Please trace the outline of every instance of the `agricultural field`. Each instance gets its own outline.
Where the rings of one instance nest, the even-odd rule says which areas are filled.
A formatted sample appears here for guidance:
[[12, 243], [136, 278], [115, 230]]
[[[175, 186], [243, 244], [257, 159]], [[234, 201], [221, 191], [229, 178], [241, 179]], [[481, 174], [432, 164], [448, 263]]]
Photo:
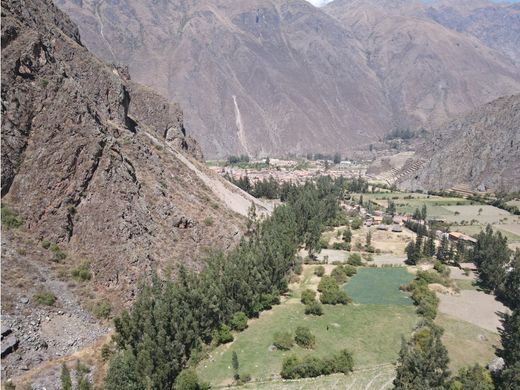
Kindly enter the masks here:
[[402, 305], [412, 305], [413, 303], [410, 297], [399, 289], [401, 285], [409, 283], [413, 279], [413, 275], [408, 272], [405, 267], [386, 267], [384, 268], [362, 268], [358, 269], [358, 273], [351, 278], [344, 288], [348, 295], [352, 298], [354, 303], [367, 304]]
[[500, 337], [496, 332], [492, 332], [470, 323], [450, 316], [445, 314], [439, 313], [435, 322], [444, 329], [442, 340], [448, 351], [450, 359], [450, 368], [456, 372], [459, 368], [477, 363], [484, 366], [490, 362], [495, 356], [495, 347], [500, 345]]
[[[401, 336], [409, 336], [418, 319], [414, 306], [404, 304], [384, 304], [385, 297], [381, 295], [381, 304], [374, 304], [324, 305], [324, 314], [320, 316], [309, 316], [304, 314], [304, 307], [298, 299], [299, 293], [304, 288], [315, 288], [320, 279], [312, 274], [315, 266], [306, 265], [300, 283], [291, 285], [291, 293], [281, 304], [266, 312], [262, 313], [258, 319], [250, 320], [248, 329], [235, 335], [235, 339], [232, 343], [220, 346], [211, 352], [210, 357], [200, 363], [197, 370], [200, 377], [216, 386], [231, 384], [233, 372], [231, 366], [232, 353], [237, 352], [241, 374], [248, 374], [256, 381], [279, 379], [279, 374], [284, 357], [294, 354], [301, 357], [310, 354], [320, 357], [330, 356], [332, 352], [347, 348], [353, 353], [356, 369], [372, 367], [376, 365], [395, 363], [400, 347]], [[307, 326], [316, 337], [316, 346], [314, 350], [307, 350], [295, 345], [290, 351], [277, 350], [272, 347], [274, 333], [282, 331], [294, 331], [297, 326]], [[385, 389], [384, 385], [390, 378], [381, 378], [384, 383], [374, 381], [374, 389]], [[384, 273], [391, 279], [398, 292], [397, 278], [390, 273]], [[355, 380], [368, 384], [373, 376]], [[385, 275], [377, 275], [380, 282]], [[306, 381], [297, 387], [304, 388]], [[266, 388], [276, 388], [269, 383]], [[328, 273], [333, 266], [327, 266]], [[327, 377], [326, 381], [337, 379]], [[285, 381], [280, 386], [285, 386]]]

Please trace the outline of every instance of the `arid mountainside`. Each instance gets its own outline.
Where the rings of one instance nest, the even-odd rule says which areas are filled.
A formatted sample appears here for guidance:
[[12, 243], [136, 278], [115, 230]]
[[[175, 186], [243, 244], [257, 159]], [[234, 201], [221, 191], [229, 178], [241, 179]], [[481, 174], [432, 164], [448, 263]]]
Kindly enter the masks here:
[[366, 65], [365, 54], [356, 39], [335, 20], [303, 0], [278, 1], [264, 0], [245, 1], [241, 0], [198, 1], [192, 0], [183, 2], [126, 0], [121, 2], [85, 1], [80, 3], [69, 1], [57, 2], [79, 25], [87, 46], [103, 58], [129, 65], [131, 76], [182, 103], [185, 111], [187, 126], [192, 129], [209, 156], [237, 153], [261, 154], [313, 150], [332, 150], [354, 143], [365, 143], [382, 134], [386, 128], [385, 119], [389, 114], [376, 76]]
[[416, 153], [420, 158], [407, 163], [408, 167], [416, 164], [419, 169], [400, 179], [400, 186], [408, 189], [441, 190], [447, 190], [456, 186], [468, 187], [472, 190], [487, 191], [503, 191], [507, 192], [520, 190], [520, 95], [516, 95], [498, 99], [476, 110], [469, 114], [453, 120], [434, 131], [432, 139], [428, 142]]
[[[2, 1], [2, 301], [2, 327], [12, 331], [13, 349], [19, 349], [5, 358], [2, 347], [2, 368], [7, 376], [29, 369], [43, 361], [72, 352], [102, 333], [92, 315], [82, 309], [107, 298], [114, 310], [131, 301], [141, 278], [154, 269], [162, 273], [175, 272], [180, 264], [199, 270], [208, 248], [226, 250], [240, 239], [252, 198], [208, 170], [199, 160], [202, 156], [198, 144], [185, 133], [182, 113], [178, 107], [150, 90], [127, 79], [124, 70], [105, 65], [82, 46], [76, 26], [48, 0]], [[57, 298], [53, 307], [38, 306], [35, 294], [40, 291], [50, 292]], [[73, 271], [81, 265], [88, 270], [81, 278], [89, 283], [76, 282]], [[8, 217], [14, 214], [19, 216], [9, 230]], [[261, 202], [255, 201], [260, 212], [266, 211]]]
[[57, 4], [77, 22], [87, 47], [105, 60], [128, 65], [132, 77], [180, 103], [185, 110], [187, 127], [193, 130], [207, 157], [223, 156], [230, 153], [269, 154], [314, 151], [339, 151], [376, 141], [386, 132], [396, 128], [417, 127], [441, 123], [450, 116], [466, 112], [495, 98], [520, 91], [520, 73], [508, 56], [487, 46], [474, 36], [448, 28], [432, 20], [421, 3], [410, 0], [397, 2], [336, 0], [323, 8], [317, 8], [302, 0], [189, 0], [181, 2], [124, 0], [119, 2], [57, 0]]
[[460, 114], [503, 95], [519, 92], [518, 84], [520, 71], [507, 56], [496, 50], [490, 48], [473, 36], [450, 29], [430, 19], [423, 3], [411, 0], [392, 1], [382, 0], [356, 1], [336, 0], [325, 7], [325, 11], [342, 21], [346, 27], [353, 31], [366, 50], [369, 65], [379, 77], [393, 116], [393, 122], [405, 127], [416, 128], [420, 126], [431, 127], [454, 115]]
[[485, 1], [477, 1], [469, 0], [456, 2], [444, 0], [445, 1], [437, 1], [425, 7], [424, 15], [441, 24], [451, 29], [473, 35], [479, 39], [488, 46], [498, 50], [510, 57], [517, 65], [520, 64], [520, 3], [514, 3], [510, 4], [504, 3], [498, 4]]

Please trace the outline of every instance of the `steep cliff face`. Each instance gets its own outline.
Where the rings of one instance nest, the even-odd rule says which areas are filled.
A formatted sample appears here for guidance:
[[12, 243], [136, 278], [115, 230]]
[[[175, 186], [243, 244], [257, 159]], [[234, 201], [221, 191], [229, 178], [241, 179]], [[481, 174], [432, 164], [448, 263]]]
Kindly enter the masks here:
[[468, 187], [475, 191], [520, 191], [520, 94], [498, 99], [469, 114], [449, 122], [435, 131], [431, 140], [427, 142], [417, 154], [423, 163], [420, 169], [400, 179], [400, 186], [405, 188], [431, 190], [445, 190], [458, 186]]
[[[247, 210], [253, 199], [208, 170], [199, 160], [202, 156], [199, 145], [185, 133], [181, 109], [152, 91], [129, 80], [126, 72], [103, 63], [81, 45], [77, 28], [48, 0], [2, 1], [2, 150], [2, 205], [19, 215], [24, 224], [18, 229], [2, 228], [2, 313], [6, 326], [17, 326], [19, 339], [29, 317], [36, 325], [28, 325], [33, 336], [20, 339], [18, 356], [2, 359], [3, 374], [10, 375], [54, 356], [70, 353], [93, 338], [76, 336], [75, 323], [91, 323], [91, 329], [97, 329], [91, 316], [75, 310], [101, 299], [109, 299], [114, 310], [130, 302], [141, 278], [156, 270], [160, 272], [174, 272], [180, 264], [199, 270], [208, 248], [227, 249], [240, 239]], [[35, 307], [32, 296], [41, 289], [53, 291], [57, 298], [54, 308]], [[89, 263], [91, 277], [89, 281], [74, 287], [71, 271], [82, 263]], [[62, 254], [57, 257], [39, 244], [44, 240], [58, 245]], [[54, 332], [51, 324], [69, 327], [66, 335], [48, 336]], [[67, 315], [54, 320], [58, 308]], [[259, 210], [267, 211], [262, 204], [256, 203]]]

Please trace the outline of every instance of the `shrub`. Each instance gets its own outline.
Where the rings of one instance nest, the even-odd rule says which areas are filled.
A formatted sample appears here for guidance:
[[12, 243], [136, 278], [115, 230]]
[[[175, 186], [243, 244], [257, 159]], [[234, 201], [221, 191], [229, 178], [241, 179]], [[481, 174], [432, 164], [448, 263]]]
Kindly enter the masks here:
[[7, 205], [2, 204], [1, 207], [1, 222], [2, 226], [8, 229], [21, 227], [20, 226], [24, 223], [23, 222], [22, 218], [18, 216], [18, 214], [10, 209], [9, 209]]
[[338, 287], [336, 281], [330, 276], [324, 276], [320, 281], [319, 285], [318, 286], [318, 291], [321, 292], [331, 289], [339, 288]]
[[106, 319], [110, 316], [111, 311], [111, 307], [110, 302], [106, 301], [108, 300], [104, 300], [99, 302], [94, 306], [94, 311], [93, 309], [94, 314], [97, 318], [101, 318]]
[[101, 356], [104, 362], [105, 361], [109, 361], [112, 356], [114, 352], [109, 342], [105, 344], [104, 343], [101, 349]]
[[345, 271], [342, 266], [336, 266], [331, 273], [331, 277], [335, 279], [336, 282], [341, 285], [342, 284], [343, 284], [347, 281], [348, 277]]
[[363, 225], [363, 220], [360, 218], [355, 218], [351, 223], [351, 225], [350, 225], [353, 230], [357, 230], [358, 229]]
[[301, 275], [303, 271], [303, 267], [302, 263], [297, 263], [294, 268], [294, 270], [295, 274], [300, 275]]
[[328, 240], [324, 238], [320, 238], [319, 243], [319, 247], [322, 249], [328, 249]]
[[297, 356], [290, 356], [285, 358], [282, 364], [281, 376], [285, 379], [294, 379], [310, 377], [316, 377], [322, 375], [326, 375], [334, 373], [347, 373], [352, 371], [353, 361], [351, 353], [347, 350], [343, 350], [329, 358], [321, 359], [311, 356], [307, 356], [300, 360]]
[[291, 333], [289, 332], [278, 332], [274, 334], [274, 339], [273, 344], [277, 349], [282, 350], [289, 350], [293, 345], [293, 338]]
[[74, 278], [79, 281], [86, 281], [91, 279], [92, 275], [90, 271], [90, 265], [87, 261], [83, 261], [79, 266], [72, 270], [71, 275], [72, 273], [73, 279]]
[[67, 257], [66, 253], [62, 251], [60, 247], [56, 244], [52, 244], [51, 246], [50, 244], [50, 251], [53, 252], [53, 256], [52, 261], [56, 262], [60, 262], [66, 258]]
[[301, 295], [301, 302], [306, 305], [311, 304], [309, 303], [315, 302], [316, 294], [316, 292], [312, 290], [308, 289], [307, 289], [303, 291]]
[[318, 277], [322, 277], [325, 273], [325, 269], [322, 265], [318, 266], [314, 269], [314, 274], [318, 276]]
[[333, 243], [333, 249], [340, 250], [350, 251], [351, 247], [349, 243], [345, 242], [337, 242]]
[[53, 293], [49, 291], [42, 290], [33, 295], [33, 298], [37, 304], [41, 305], [52, 306], [56, 301], [56, 297]]
[[313, 315], [320, 316], [323, 314], [323, 310], [322, 305], [318, 302], [311, 302], [305, 306], [305, 314], [308, 315]]
[[211, 217], [206, 217], [203, 221], [203, 223], [207, 226], [212, 226], [214, 222], [213, 218]]
[[362, 264], [362, 259], [360, 254], [358, 253], [353, 253], [349, 255], [347, 262], [348, 264], [356, 266], [361, 266]]
[[242, 331], [247, 328], [247, 324], [248, 318], [245, 313], [241, 312], [236, 312], [232, 317], [230, 321], [230, 325], [232, 329], [238, 331]]
[[175, 383], [173, 389], [176, 390], [200, 390], [208, 386], [199, 383], [199, 379], [195, 370], [191, 368], [188, 368], [181, 371], [175, 380]]
[[347, 349], [342, 350], [331, 359], [332, 365], [332, 371], [338, 373], [342, 373], [347, 374], [353, 371], [354, 362], [352, 355]]
[[230, 342], [234, 340], [234, 338], [232, 334], [231, 333], [230, 329], [227, 325], [223, 324], [219, 329], [213, 331], [213, 339], [216, 344], [216, 345], [225, 344]]
[[41, 241], [41, 246], [45, 249], [49, 249], [49, 248], [51, 244], [49, 241], [44, 239], [44, 240]]
[[301, 346], [301, 347], [310, 349], [314, 348], [315, 344], [315, 336], [310, 332], [309, 328], [305, 327], [298, 326], [296, 329], [295, 333], [295, 337], [294, 339], [297, 345]]

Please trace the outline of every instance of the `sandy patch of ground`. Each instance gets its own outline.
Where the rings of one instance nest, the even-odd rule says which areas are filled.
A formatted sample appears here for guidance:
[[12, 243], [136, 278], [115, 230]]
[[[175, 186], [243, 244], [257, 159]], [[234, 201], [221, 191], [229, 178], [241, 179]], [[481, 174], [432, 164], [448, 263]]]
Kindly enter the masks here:
[[386, 254], [384, 255], [378, 255], [374, 256], [374, 259], [372, 263], [378, 266], [389, 265], [401, 266], [405, 266], [406, 264], [405, 265], [406, 256], [399, 256]]
[[450, 271], [450, 275], [451, 279], [462, 280], [475, 280], [476, 276], [473, 271], [470, 271], [468, 276], [465, 274], [463, 269], [461, 269], [457, 267], [449, 266]]
[[471, 323], [487, 330], [497, 333], [498, 329], [501, 325], [498, 313], [503, 313], [508, 310], [503, 304], [496, 300], [494, 296], [486, 294], [480, 291], [468, 290], [463, 290], [457, 295], [450, 295], [438, 294], [440, 300], [439, 309], [440, 312]]

